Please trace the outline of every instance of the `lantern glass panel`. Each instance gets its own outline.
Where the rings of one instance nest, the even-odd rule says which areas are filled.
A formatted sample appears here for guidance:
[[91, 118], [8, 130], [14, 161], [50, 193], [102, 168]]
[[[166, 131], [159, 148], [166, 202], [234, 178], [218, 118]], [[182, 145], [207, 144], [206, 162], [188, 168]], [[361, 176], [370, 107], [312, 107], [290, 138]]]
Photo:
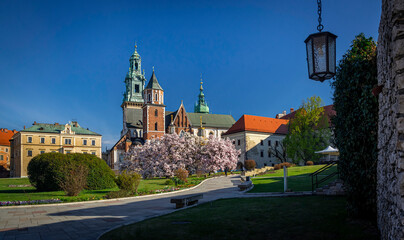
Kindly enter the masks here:
[[317, 36], [313, 38], [314, 54], [314, 70], [316, 73], [320, 73], [328, 71], [327, 70], [327, 61], [326, 36], [322, 35], [323, 36]]
[[308, 64], [309, 76], [311, 76], [312, 75], [314, 71], [313, 70], [313, 58], [312, 45], [312, 41], [311, 39], [306, 43], [307, 53], [307, 58]]
[[335, 66], [336, 68], [335, 58], [336, 60], [335, 53], [335, 48], [336, 50], [335, 43], [335, 37], [334, 39], [331, 35], [329, 38], [328, 36], [328, 40], [329, 56], [329, 72], [335, 74], [336, 71]]

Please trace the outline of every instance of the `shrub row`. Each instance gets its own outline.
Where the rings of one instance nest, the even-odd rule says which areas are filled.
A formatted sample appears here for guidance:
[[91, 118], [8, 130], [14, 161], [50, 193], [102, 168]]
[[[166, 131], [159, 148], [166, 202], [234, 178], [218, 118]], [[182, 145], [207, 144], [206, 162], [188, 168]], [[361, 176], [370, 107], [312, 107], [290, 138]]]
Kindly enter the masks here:
[[112, 188], [116, 186], [114, 181], [115, 177], [114, 173], [104, 161], [94, 155], [74, 153], [75, 154], [49, 153], [44, 153], [33, 158], [28, 165], [28, 176], [31, 183], [38, 191], [54, 191], [61, 190], [59, 185], [60, 181], [66, 178], [66, 166], [73, 166], [77, 164], [83, 165], [88, 169], [86, 189], [93, 190]]
[[283, 166], [286, 166], [287, 168], [296, 166], [297, 165], [287, 162], [283, 162], [285, 163], [282, 163], [274, 165], [274, 170], [278, 170], [283, 168]]

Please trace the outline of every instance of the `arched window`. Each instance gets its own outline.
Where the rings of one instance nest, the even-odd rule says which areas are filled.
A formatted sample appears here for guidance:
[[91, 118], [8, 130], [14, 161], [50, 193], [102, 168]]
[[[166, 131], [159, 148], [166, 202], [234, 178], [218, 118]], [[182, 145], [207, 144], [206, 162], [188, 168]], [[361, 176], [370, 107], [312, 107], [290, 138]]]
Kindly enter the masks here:
[[158, 128], [158, 125], [156, 121], [155, 125], [155, 129], [157, 132]]
[[138, 70], [138, 63], [136, 61], [135, 66], [135, 70]]
[[158, 116], [158, 110], [156, 108], [155, 112], [155, 116]]
[[158, 94], [155, 94], [155, 101], [158, 101]]
[[149, 92], [148, 96], [148, 100], [150, 103], [151, 99], [151, 94]]

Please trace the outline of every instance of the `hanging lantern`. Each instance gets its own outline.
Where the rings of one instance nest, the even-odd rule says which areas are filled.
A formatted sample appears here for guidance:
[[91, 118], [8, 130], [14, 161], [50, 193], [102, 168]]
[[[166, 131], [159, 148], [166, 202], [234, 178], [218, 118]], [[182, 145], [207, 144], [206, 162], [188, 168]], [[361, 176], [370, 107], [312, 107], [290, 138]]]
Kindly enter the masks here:
[[311, 34], [305, 41], [306, 45], [307, 58], [309, 78], [313, 80], [319, 81], [323, 82], [325, 80], [330, 79], [335, 75], [336, 71], [336, 40], [337, 36], [331, 33], [327, 32], [321, 32], [324, 27], [321, 23], [321, 0], [317, 0], [318, 5], [319, 23], [317, 27], [318, 33]]

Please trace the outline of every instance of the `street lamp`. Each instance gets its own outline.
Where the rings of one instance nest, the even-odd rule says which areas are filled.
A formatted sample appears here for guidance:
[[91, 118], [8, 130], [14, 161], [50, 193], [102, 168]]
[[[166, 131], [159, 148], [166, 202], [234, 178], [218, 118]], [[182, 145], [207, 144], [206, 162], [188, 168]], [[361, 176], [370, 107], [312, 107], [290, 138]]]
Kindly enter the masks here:
[[321, 0], [317, 0], [318, 6], [318, 13], [319, 17], [318, 20], [319, 24], [317, 27], [318, 33], [310, 34], [305, 41], [306, 45], [307, 58], [309, 78], [313, 80], [319, 81], [323, 82], [323, 81], [331, 78], [335, 75], [336, 71], [336, 40], [337, 36], [329, 32], [322, 32], [324, 27], [321, 23]]

